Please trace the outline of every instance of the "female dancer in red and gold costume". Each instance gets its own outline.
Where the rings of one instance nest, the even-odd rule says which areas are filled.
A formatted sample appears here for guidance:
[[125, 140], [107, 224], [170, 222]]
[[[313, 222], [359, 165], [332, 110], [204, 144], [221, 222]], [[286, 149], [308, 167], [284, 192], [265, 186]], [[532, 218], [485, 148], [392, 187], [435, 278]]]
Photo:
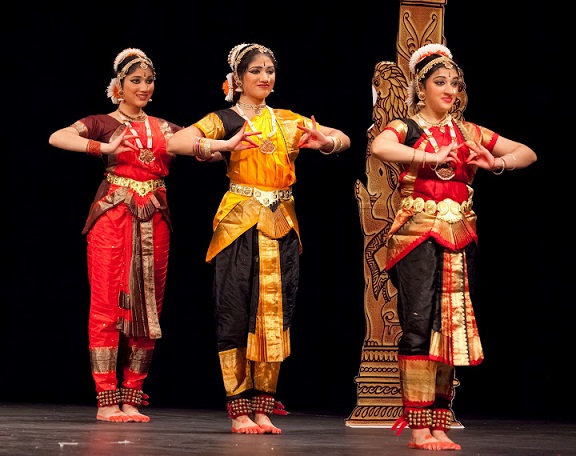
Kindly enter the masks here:
[[119, 108], [108, 114], [91, 115], [51, 134], [49, 141], [51, 145], [70, 151], [85, 152], [103, 158], [106, 170], [105, 177], [98, 190], [83, 231], [87, 236], [87, 256], [91, 297], [89, 317], [89, 346], [92, 374], [96, 386], [98, 406], [97, 420], [117, 422], [148, 422], [149, 417], [139, 412], [139, 406], [147, 404], [142, 388], [148, 373], [156, 341], [162, 336], [159, 321], [164, 297], [171, 229], [164, 179], [167, 175], [174, 155], [167, 153], [167, 139], [181, 127], [163, 119], [149, 116], [142, 110], [151, 99], [155, 86], [155, 70], [151, 60], [141, 50], [130, 48], [118, 54], [113, 64], [114, 75], [108, 88], [108, 96]]
[[398, 289], [397, 306], [402, 333], [398, 348], [399, 367], [404, 413], [394, 427], [400, 433], [407, 424], [412, 430], [411, 448], [430, 450], [459, 450], [460, 446], [452, 441], [446, 434], [452, 422], [451, 403], [453, 397], [454, 365], [478, 365], [484, 357], [473, 312], [475, 259], [477, 252], [476, 215], [472, 208], [472, 182], [478, 167], [501, 175], [504, 171], [527, 167], [537, 159], [531, 148], [470, 122], [458, 121], [450, 116], [450, 112], [464, 84], [462, 72], [445, 46], [438, 44], [428, 44], [414, 52], [409, 63], [411, 80], [408, 89], [408, 105], [415, 113], [412, 117], [392, 120], [372, 143], [370, 153], [383, 161], [405, 164], [399, 180], [399, 191], [402, 199], [388, 236], [386, 268], [394, 285]]

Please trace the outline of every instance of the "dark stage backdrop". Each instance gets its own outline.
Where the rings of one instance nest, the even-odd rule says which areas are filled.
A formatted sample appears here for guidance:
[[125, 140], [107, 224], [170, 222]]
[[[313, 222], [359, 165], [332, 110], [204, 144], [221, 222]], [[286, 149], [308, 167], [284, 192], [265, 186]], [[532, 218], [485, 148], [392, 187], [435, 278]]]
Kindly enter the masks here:
[[[366, 133], [372, 122], [371, 80], [376, 62], [396, 59], [399, 2], [388, 0], [358, 8], [355, 1], [323, 9], [300, 3], [204, 2], [200, 8], [185, 2], [128, 1], [112, 3], [49, 2], [33, 7], [24, 2], [14, 5], [17, 12], [4, 16], [4, 130], [9, 179], [4, 183], [3, 216], [5, 252], [0, 320], [0, 401], [95, 404], [95, 394], [90, 374], [87, 344], [88, 288], [83, 227], [87, 212], [102, 175], [101, 162], [86, 155], [58, 150], [47, 145], [50, 133], [88, 114], [111, 112], [114, 108], [105, 95], [116, 53], [127, 47], [140, 47], [157, 66], [156, 92], [146, 112], [186, 125], [215, 109], [227, 107], [221, 87], [228, 70], [228, 50], [242, 42], [257, 42], [272, 48], [279, 62], [276, 89], [267, 101], [271, 106], [287, 108], [348, 132], [353, 148], [335, 157], [303, 149], [297, 162], [298, 180], [294, 190], [302, 232], [301, 285], [292, 331], [293, 351], [282, 367], [278, 397], [290, 409], [351, 412], [356, 404], [356, 384], [365, 327], [364, 303], [363, 242], [353, 185], [365, 179]], [[502, 1], [448, 0], [444, 27], [448, 46], [465, 71], [469, 100], [465, 118], [533, 146], [540, 159], [532, 168], [496, 176], [481, 171], [476, 180], [475, 208], [479, 216], [481, 298], [475, 306], [486, 358], [481, 366], [456, 369], [460, 382], [454, 406], [457, 414], [568, 416], [573, 383], [566, 371], [573, 349], [574, 295], [570, 265], [574, 254], [573, 237], [564, 220], [570, 208], [563, 186], [574, 167], [570, 122], [555, 122], [573, 110], [572, 79], [566, 70], [569, 55], [560, 60], [562, 12], [542, 5], [501, 8]], [[203, 260], [210, 239], [212, 218], [227, 184], [222, 163], [204, 165], [191, 158], [178, 157], [166, 182], [174, 224], [167, 290], [162, 319], [163, 332], [145, 388], [153, 406], [224, 407], [210, 298], [212, 270]]]

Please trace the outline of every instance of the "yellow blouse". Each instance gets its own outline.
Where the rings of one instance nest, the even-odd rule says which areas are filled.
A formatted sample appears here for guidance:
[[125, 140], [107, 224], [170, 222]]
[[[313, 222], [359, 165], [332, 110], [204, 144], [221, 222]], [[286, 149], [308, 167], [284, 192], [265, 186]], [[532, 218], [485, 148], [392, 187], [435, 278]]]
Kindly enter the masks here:
[[[275, 146], [273, 153], [263, 153], [257, 147], [236, 151], [231, 151], [227, 163], [227, 175], [232, 183], [255, 188], [266, 191], [287, 190], [296, 182], [295, 161], [299, 153], [298, 143], [303, 133], [297, 126], [312, 128], [312, 120], [288, 110], [273, 109], [277, 124], [275, 129], [272, 114], [266, 108], [261, 114], [253, 117], [251, 122], [256, 131], [260, 131], [261, 135], [252, 137], [257, 144], [269, 139]], [[280, 201], [279, 207], [274, 211], [263, 205], [255, 198], [228, 191], [224, 195], [213, 221], [213, 235], [206, 258], [207, 263], [219, 252], [234, 241], [240, 235], [255, 225], [268, 236], [275, 239], [285, 236], [291, 229], [295, 229], [299, 236], [299, 229], [295, 211], [293, 197]], [[221, 119], [216, 113], [210, 113], [193, 125], [200, 129], [208, 139], [222, 139], [229, 136], [231, 132], [226, 131]], [[247, 125], [247, 132], [252, 128]]]

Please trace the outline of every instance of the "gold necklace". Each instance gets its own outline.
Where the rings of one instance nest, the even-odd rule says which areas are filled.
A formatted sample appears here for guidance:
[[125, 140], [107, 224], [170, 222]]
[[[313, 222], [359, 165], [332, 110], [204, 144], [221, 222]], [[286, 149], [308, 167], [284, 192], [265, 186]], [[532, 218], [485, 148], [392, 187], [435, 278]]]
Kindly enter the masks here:
[[[436, 166], [433, 170], [438, 177], [443, 180], [451, 180], [455, 175], [455, 171], [451, 163], [445, 163]], [[419, 123], [427, 137], [429, 144], [431, 144], [436, 154], [439, 149], [439, 145], [426, 124], [426, 120], [418, 114], [416, 114], [419, 121]], [[454, 127], [451, 121], [451, 117], [449, 114], [441, 121], [442, 125], [438, 124], [432, 125], [435, 127], [439, 127], [440, 131], [447, 123], [449, 125], [449, 129], [452, 143], [457, 141]]]
[[446, 125], [450, 122], [451, 118], [450, 114], [446, 114], [445, 117], [438, 122], [436, 123], [431, 122], [426, 119], [419, 113], [417, 113], [416, 116], [420, 121], [420, 125], [424, 124], [428, 127], [442, 127]]
[[261, 111], [266, 108], [266, 103], [256, 105], [252, 104], [245, 103], [238, 101], [237, 102], [237, 106], [238, 104], [241, 108], [248, 109], [254, 111], [255, 115], [259, 115], [263, 112]]
[[[272, 154], [276, 149], [276, 145], [269, 139], [276, 134], [277, 130], [277, 121], [276, 117], [272, 108], [265, 106], [269, 111], [271, 116], [272, 122], [272, 131], [268, 134], [267, 139], [263, 140], [259, 148], [260, 151], [265, 154]], [[244, 118], [247, 122], [253, 131], [257, 131], [254, 125], [241, 108], [237, 102], [236, 107], [240, 116]], [[262, 135], [257, 136], [262, 139]]]
[[129, 121], [144, 121], [147, 117], [147, 115], [142, 110], [138, 115], [134, 117], [130, 116], [125, 113], [119, 108], [117, 109], [122, 118], [124, 122]]

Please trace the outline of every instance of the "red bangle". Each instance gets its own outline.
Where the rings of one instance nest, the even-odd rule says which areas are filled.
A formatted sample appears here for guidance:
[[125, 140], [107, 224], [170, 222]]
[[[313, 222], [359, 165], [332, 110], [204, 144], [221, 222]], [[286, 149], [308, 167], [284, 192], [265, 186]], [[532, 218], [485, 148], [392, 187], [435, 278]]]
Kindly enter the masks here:
[[89, 139], [87, 144], [86, 147], [86, 152], [90, 155], [101, 157], [101, 144], [100, 142]]

